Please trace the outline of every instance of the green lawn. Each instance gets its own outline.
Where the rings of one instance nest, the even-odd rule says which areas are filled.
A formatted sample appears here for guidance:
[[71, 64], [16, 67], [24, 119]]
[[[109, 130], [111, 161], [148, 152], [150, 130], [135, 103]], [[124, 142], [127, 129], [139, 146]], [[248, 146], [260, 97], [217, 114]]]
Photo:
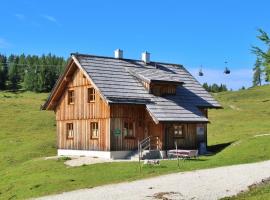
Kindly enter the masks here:
[[266, 200], [270, 199], [270, 182], [268, 181], [264, 182], [266, 183], [262, 183], [256, 186], [251, 187], [250, 190], [239, 194], [233, 197], [221, 199], [224, 200]]
[[0, 195], [0, 199], [23, 199], [67, 191], [82, 188], [88, 188], [104, 184], [127, 181], [154, 176], [167, 173], [235, 164], [253, 162], [270, 159], [270, 136], [253, 137], [255, 135], [266, 134], [270, 134], [270, 125], [269, 121], [270, 111], [270, 86], [264, 86], [248, 90], [236, 92], [230, 92], [220, 93], [215, 96], [225, 108], [222, 110], [211, 110], [209, 113], [211, 123], [208, 130], [208, 139], [211, 150], [218, 152], [215, 155], [206, 157], [200, 157], [200, 159], [192, 161], [181, 162], [180, 170], [177, 166], [177, 161], [162, 161], [160, 166], [156, 167], [144, 167], [140, 174], [137, 162], [109, 163], [70, 168], [66, 167], [63, 160], [44, 160], [43, 157], [48, 156], [52, 156], [56, 154], [56, 136], [54, 116], [54, 112], [40, 111], [40, 106], [44, 101], [48, 94], [38, 94], [27, 92], [14, 94], [9, 92], [0, 92]]

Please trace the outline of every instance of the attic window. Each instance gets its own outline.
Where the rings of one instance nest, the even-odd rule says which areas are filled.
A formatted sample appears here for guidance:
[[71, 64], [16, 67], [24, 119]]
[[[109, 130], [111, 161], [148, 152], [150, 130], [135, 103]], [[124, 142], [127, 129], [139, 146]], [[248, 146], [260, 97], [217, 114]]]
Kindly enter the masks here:
[[157, 96], [161, 96], [161, 88], [159, 87], [153, 87], [152, 89], [152, 93]]
[[73, 123], [67, 123], [66, 126], [66, 135], [67, 139], [73, 139], [74, 138], [74, 134]]
[[95, 89], [93, 88], [88, 88], [88, 102], [90, 103], [91, 102], [95, 102]]
[[176, 94], [176, 89], [177, 85], [169, 84], [152, 84], [151, 87], [151, 93], [155, 95], [155, 96], [159, 96], [174, 95]]
[[75, 96], [75, 94], [74, 90], [69, 90], [68, 93], [68, 104], [74, 104]]

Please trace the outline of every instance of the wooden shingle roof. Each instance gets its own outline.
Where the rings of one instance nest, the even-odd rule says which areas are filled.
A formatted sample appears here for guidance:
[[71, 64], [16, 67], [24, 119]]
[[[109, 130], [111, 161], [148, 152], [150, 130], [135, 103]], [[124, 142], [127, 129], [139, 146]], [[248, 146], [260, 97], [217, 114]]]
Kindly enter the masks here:
[[[88, 74], [91, 79], [99, 89], [102, 95], [108, 103], [120, 103], [141, 104], [145, 104], [148, 111], [156, 122], [176, 121], [189, 122], [207, 122], [208, 120], [201, 112], [198, 108], [221, 108], [220, 104], [206, 91], [204, 89], [194, 77], [181, 65], [157, 62], [151, 62], [147, 65], [143, 62], [139, 60], [123, 59], [118, 59], [107, 57], [79, 54], [72, 54], [73, 59], [76, 59], [82, 69]], [[169, 82], [184, 83], [178, 86], [177, 85], [176, 95], [170, 95], [162, 97], [158, 97], [151, 94], [146, 90], [138, 78], [142, 79], [148, 82], [152, 80]]]

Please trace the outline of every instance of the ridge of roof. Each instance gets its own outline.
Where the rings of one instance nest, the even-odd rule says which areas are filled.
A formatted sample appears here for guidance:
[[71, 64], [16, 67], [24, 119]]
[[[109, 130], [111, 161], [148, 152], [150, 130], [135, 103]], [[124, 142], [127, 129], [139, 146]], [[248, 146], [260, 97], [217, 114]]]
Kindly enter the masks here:
[[[129, 61], [138, 62], [143, 62], [143, 61], [138, 59], [122, 58], [116, 58], [109, 56], [104, 56], [89, 54], [76, 53], [72, 53], [69, 55], [88, 57], [92, 57], [103, 58], [108, 59]], [[154, 64], [154, 63], [158, 64], [171, 65], [179, 67], [183, 67], [183, 65], [182, 64], [172, 63], [167, 62], [155, 61], [150, 61], [150, 63], [146, 65], [151, 65], [151, 63]]]

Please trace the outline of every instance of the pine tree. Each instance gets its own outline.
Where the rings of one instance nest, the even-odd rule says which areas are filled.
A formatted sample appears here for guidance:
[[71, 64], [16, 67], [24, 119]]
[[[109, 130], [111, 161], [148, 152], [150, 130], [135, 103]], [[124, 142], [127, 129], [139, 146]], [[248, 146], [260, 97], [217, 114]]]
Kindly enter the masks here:
[[219, 86], [218, 85], [214, 83], [211, 88], [211, 90], [214, 94], [215, 93], [219, 92]]
[[19, 60], [17, 56], [11, 55], [8, 60], [10, 64], [9, 63], [8, 75], [10, 83], [10, 86], [13, 91], [15, 91], [19, 89], [20, 77], [19, 71], [18, 60]]
[[5, 90], [6, 88], [6, 84], [8, 77], [7, 59], [6, 56], [0, 54], [0, 90]]
[[258, 58], [257, 57], [253, 70], [253, 86], [259, 86], [257, 85], [261, 86], [261, 82], [262, 78], [261, 79], [262, 73], [261, 64], [262, 64], [260, 59]]
[[265, 51], [264, 52], [261, 48], [254, 46], [252, 47], [252, 51], [257, 57], [257, 59], [261, 60], [261, 66], [263, 66], [263, 71], [265, 75], [265, 81], [268, 82], [270, 81], [270, 39], [267, 33], [261, 29], [258, 29], [259, 35], [256, 37], [260, 40], [266, 45], [267, 50]]
[[210, 92], [209, 89], [209, 87], [207, 83], [203, 83], [203, 85], [202, 85], [205, 90], [209, 92]]

